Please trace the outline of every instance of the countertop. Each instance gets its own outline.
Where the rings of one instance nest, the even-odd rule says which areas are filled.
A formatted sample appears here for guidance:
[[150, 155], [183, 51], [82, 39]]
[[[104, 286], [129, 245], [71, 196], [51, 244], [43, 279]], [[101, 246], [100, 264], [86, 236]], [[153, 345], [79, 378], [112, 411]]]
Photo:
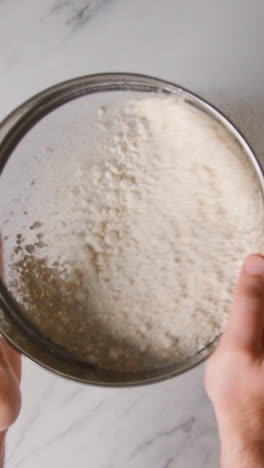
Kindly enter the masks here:
[[[263, 22], [264, 4], [262, 0], [184, 0], [70, 0], [0, 0], [0, 119], [31, 95], [57, 82], [80, 75], [106, 71], [125, 71], [149, 74], [173, 81], [197, 92], [224, 111], [242, 131], [255, 150], [260, 159], [264, 158], [263, 139], [264, 101], [263, 85], [264, 67], [262, 47], [264, 36]], [[170, 381], [149, 386], [126, 389], [111, 389], [86, 386], [65, 380], [46, 371], [24, 358], [22, 387], [23, 405], [20, 417], [8, 433], [6, 468], [78, 467], [111, 468], [210, 468], [218, 466], [219, 451], [217, 431], [214, 414], [204, 390], [204, 365]]]

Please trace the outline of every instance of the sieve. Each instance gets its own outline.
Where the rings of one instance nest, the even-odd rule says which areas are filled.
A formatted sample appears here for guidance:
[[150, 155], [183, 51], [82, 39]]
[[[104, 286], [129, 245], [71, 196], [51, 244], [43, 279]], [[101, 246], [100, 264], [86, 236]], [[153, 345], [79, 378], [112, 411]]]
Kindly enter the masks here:
[[[71, 101], [81, 102], [83, 97], [91, 99], [105, 92], [114, 97], [116, 92], [133, 93], [155, 93], [180, 96], [188, 103], [204, 112], [223, 126], [233, 137], [241, 147], [254, 172], [264, 195], [264, 185], [262, 169], [253, 152], [242, 135], [224, 115], [202, 98], [180, 86], [163, 80], [143, 75], [123, 73], [104, 73], [77, 78], [56, 85], [34, 96], [16, 109], [0, 124], [0, 185], [5, 172], [6, 164], [11, 161], [15, 151], [23, 139], [38, 123], [57, 109]], [[25, 315], [21, 309], [5, 283], [0, 278], [0, 331], [11, 345], [26, 356], [40, 365], [62, 376], [85, 383], [109, 386], [126, 386], [152, 383], [170, 378], [189, 370], [203, 361], [211, 354], [216, 347], [219, 340], [219, 336], [192, 357], [165, 367], [141, 371], [125, 372], [104, 369], [80, 359], [71, 352], [47, 338]], [[19, 217], [23, 220], [23, 213], [14, 212], [12, 216]], [[12, 183], [23, 184], [23, 180], [16, 179]], [[27, 167], [21, 163], [21, 174]], [[3, 205], [7, 204], [8, 200], [2, 198]], [[0, 226], [5, 220], [0, 216]]]

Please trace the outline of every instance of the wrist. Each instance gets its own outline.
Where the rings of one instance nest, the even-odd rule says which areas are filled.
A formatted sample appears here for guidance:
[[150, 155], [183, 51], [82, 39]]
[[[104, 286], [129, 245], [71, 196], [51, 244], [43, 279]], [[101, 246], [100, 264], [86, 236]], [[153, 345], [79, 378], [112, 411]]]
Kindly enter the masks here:
[[239, 441], [239, 444], [235, 444], [231, 445], [230, 443], [226, 444], [221, 442], [221, 468], [253, 468], [264, 468], [264, 441], [256, 441], [252, 442], [244, 441]]
[[0, 432], [0, 468], [3, 468], [4, 464], [5, 450], [5, 441], [6, 431], [2, 431], [4, 432]]
[[264, 426], [260, 427], [254, 425], [252, 428], [250, 424], [246, 425], [243, 419], [239, 421], [235, 419], [230, 420], [229, 418], [222, 418], [218, 421], [219, 427], [219, 433], [221, 445], [221, 468], [238, 467], [243, 468], [254, 467], [255, 468], [264, 467]]

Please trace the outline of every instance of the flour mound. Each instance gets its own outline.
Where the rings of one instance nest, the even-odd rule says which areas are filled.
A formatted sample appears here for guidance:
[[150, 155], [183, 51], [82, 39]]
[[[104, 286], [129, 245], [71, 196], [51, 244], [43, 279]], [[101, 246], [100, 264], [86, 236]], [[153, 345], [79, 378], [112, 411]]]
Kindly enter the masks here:
[[[105, 156], [91, 165], [89, 158], [76, 169], [71, 186], [66, 188], [74, 208], [71, 223], [67, 223], [56, 247], [62, 258], [66, 248], [71, 251], [71, 258], [62, 272], [61, 265], [51, 267], [42, 262], [40, 269], [49, 269], [49, 275], [55, 275], [57, 284], [63, 278], [64, 284], [59, 284], [60, 297], [56, 291], [56, 311], [53, 292], [53, 313], [46, 319], [50, 295], [47, 288], [44, 310], [34, 321], [53, 339], [84, 358], [107, 368], [133, 370], [158, 366], [182, 360], [193, 355], [204, 347], [223, 331], [231, 301], [233, 289], [244, 257], [253, 251], [264, 251], [262, 238], [264, 225], [262, 195], [254, 174], [242, 150], [225, 129], [201, 111], [177, 98], [155, 96], [127, 102], [121, 110], [98, 109], [98, 124], [104, 129], [100, 152]], [[22, 268], [33, 269], [32, 254]], [[37, 309], [31, 299], [28, 313]], [[64, 304], [68, 296], [68, 308]]]

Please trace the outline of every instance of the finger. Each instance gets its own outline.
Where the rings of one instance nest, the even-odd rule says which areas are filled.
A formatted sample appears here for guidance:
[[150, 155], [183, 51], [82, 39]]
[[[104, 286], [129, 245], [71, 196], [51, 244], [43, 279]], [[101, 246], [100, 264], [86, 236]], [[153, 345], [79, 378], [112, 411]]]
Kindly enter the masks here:
[[19, 413], [21, 405], [21, 395], [18, 380], [12, 368], [7, 359], [4, 351], [1, 345], [0, 347], [0, 431], [5, 431], [16, 419]]
[[2, 348], [7, 360], [9, 363], [15, 374], [19, 383], [21, 382], [22, 367], [21, 362], [21, 355], [13, 348], [3, 339], [0, 338], [0, 345]]
[[264, 258], [259, 255], [255, 254], [247, 257], [243, 267], [236, 287], [234, 299], [226, 329], [223, 338], [223, 342], [235, 347], [243, 348], [257, 353], [262, 351], [263, 345], [264, 319]]

